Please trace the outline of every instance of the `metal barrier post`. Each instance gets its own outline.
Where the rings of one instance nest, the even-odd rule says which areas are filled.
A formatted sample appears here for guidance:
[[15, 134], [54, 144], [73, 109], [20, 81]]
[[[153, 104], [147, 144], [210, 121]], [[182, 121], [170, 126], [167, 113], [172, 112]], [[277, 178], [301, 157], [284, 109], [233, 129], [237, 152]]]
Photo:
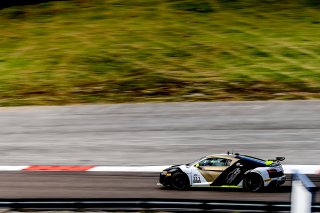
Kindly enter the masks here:
[[291, 213], [311, 213], [312, 211], [312, 206], [314, 202], [315, 196], [315, 192], [319, 189], [315, 185], [306, 175], [298, 173], [293, 174], [292, 183], [291, 204]]

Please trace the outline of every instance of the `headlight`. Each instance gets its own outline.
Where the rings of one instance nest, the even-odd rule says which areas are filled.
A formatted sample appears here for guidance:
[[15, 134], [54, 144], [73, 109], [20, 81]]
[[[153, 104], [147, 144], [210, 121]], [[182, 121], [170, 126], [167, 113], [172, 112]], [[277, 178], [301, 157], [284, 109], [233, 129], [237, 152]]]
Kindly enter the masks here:
[[171, 173], [167, 171], [163, 171], [162, 174], [166, 176], [171, 176]]

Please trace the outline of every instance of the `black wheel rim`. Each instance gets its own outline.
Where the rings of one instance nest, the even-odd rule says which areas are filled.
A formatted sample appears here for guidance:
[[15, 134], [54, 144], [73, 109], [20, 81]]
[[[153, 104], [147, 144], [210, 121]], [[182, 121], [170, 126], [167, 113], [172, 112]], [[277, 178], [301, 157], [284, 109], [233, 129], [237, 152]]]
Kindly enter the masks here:
[[181, 176], [178, 176], [174, 178], [173, 183], [174, 187], [178, 189], [184, 189], [186, 187], [186, 183], [185, 179]]

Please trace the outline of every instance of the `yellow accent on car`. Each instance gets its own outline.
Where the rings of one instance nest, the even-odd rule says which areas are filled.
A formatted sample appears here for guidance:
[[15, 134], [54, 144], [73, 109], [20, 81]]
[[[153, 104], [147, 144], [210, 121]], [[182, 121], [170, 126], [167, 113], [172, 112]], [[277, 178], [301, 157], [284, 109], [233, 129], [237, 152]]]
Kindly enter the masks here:
[[196, 185], [197, 186], [192, 186], [190, 187], [203, 188], [209, 188], [207, 187], [214, 188], [241, 188], [241, 187], [234, 185], [227, 185], [217, 186], [203, 185], [202, 186]]
[[272, 181], [272, 179], [271, 179], [267, 179], [263, 181], [268, 182]]
[[171, 176], [171, 173], [167, 173], [166, 176]]
[[266, 160], [265, 163], [268, 167], [270, 165], [275, 162], [271, 160]]
[[239, 186], [233, 185], [223, 185], [220, 187], [227, 188], [241, 188]]

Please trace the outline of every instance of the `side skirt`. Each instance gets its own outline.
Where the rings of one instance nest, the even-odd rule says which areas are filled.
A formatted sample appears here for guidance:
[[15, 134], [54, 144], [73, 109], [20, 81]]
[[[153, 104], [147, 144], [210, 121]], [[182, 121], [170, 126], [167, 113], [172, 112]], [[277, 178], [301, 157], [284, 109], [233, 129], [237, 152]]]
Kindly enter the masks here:
[[202, 185], [194, 185], [190, 187], [195, 188], [242, 188], [241, 186], [233, 185], [228, 185], [216, 186], [204, 185], [200, 186]]

